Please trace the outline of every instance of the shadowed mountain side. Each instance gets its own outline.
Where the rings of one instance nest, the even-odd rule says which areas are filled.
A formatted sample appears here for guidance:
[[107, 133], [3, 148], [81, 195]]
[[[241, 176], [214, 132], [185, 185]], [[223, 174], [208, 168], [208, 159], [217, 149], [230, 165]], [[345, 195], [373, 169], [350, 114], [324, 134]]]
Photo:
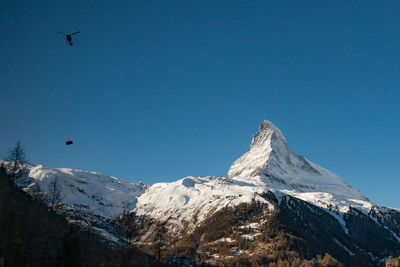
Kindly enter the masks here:
[[138, 252], [134, 249], [116, 250], [110, 248], [96, 235], [88, 231], [82, 231], [77, 227], [69, 224], [63, 216], [57, 215], [54, 211], [50, 211], [45, 205], [33, 199], [23, 192], [18, 190], [10, 181], [9, 177], [5, 173], [3, 169], [0, 170], [0, 266], [7, 266], [123, 266], [158, 266], [154, 263], [154, 259]]
[[235, 207], [226, 207], [217, 212], [197, 226], [193, 232], [187, 232], [177, 235], [167, 230], [167, 224], [145, 216], [136, 216], [133, 212], [119, 218], [119, 223], [125, 230], [132, 243], [143, 248], [147, 252], [155, 256], [159, 254], [161, 259], [171, 262], [176, 261], [188, 261], [192, 263], [204, 263], [220, 266], [339, 266], [383, 266], [387, 257], [400, 254], [400, 245], [390, 231], [400, 231], [399, 224], [389, 222], [400, 220], [400, 213], [390, 210], [392, 214], [387, 216], [388, 220], [380, 222], [387, 227], [381, 227], [370, 217], [355, 209], [344, 215], [348, 230], [347, 234], [337, 219], [324, 209], [294, 197], [286, 196], [279, 202], [272, 193], [266, 193], [261, 196], [274, 205], [272, 210], [264, 203], [256, 201], [241, 204]]

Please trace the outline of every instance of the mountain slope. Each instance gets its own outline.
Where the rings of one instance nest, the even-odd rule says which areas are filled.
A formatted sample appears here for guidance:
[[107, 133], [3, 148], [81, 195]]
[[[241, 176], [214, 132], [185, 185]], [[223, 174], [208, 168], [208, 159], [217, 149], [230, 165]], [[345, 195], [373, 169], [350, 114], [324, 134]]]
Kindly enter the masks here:
[[[400, 234], [400, 213], [394, 210], [386, 210], [386, 215], [366, 215], [362, 212], [354, 208], [343, 215], [343, 222], [346, 226], [347, 232], [343, 228], [341, 222], [327, 210], [286, 194], [278, 201], [273, 192], [258, 195], [266, 202], [256, 201], [243, 202], [236, 206], [225, 206], [206, 218], [191, 230], [187, 228], [179, 232], [178, 237], [176, 230], [169, 227], [172, 222], [161, 222], [146, 215], [138, 216], [133, 212], [120, 218], [119, 224], [129, 233], [132, 242], [146, 251], [172, 263], [205, 263], [222, 266], [281, 266], [336, 266], [382, 266], [388, 257], [400, 254], [400, 243], [393, 233]], [[273, 205], [272, 210], [268, 205]]]
[[[298, 156], [289, 149], [287, 141], [280, 130], [269, 121], [263, 121], [257, 134], [253, 137], [250, 149], [231, 165], [227, 177], [187, 177], [171, 183], [159, 183], [152, 186], [138, 198], [138, 203], [126, 220], [121, 220], [121, 226], [132, 233], [131, 239], [137, 246], [150, 247], [164, 240], [167, 253], [179, 256], [189, 255], [193, 261], [213, 263], [234, 264], [231, 260], [234, 255], [254, 260], [254, 250], [258, 252], [261, 260], [257, 263], [276, 262], [295, 253], [292, 264], [299, 260], [310, 259], [329, 253], [328, 258], [333, 256], [345, 265], [360, 264], [366, 266], [380, 266], [388, 256], [396, 256], [400, 251], [400, 213], [396, 210], [376, 206], [357, 190], [353, 188], [337, 175], [321, 167], [302, 156]], [[273, 252], [277, 245], [288, 246], [289, 250], [282, 254]], [[264, 250], [270, 251], [274, 256], [268, 257]], [[217, 244], [225, 249], [214, 249]], [[216, 233], [209, 237], [209, 232]]]
[[26, 165], [29, 172], [27, 177], [17, 181], [17, 185], [29, 194], [33, 194], [38, 190], [45, 195], [50, 194], [51, 188], [51, 182], [58, 181], [61, 193], [60, 198], [60, 202], [73, 208], [76, 208], [109, 218], [112, 218], [121, 214], [126, 209], [132, 209], [136, 204], [136, 198], [145, 191], [146, 185], [140, 183], [136, 184], [127, 182], [117, 178], [98, 173], [76, 170], [65, 168], [49, 168], [42, 165]]
[[[162, 221], [168, 221], [173, 224], [175, 228], [179, 228], [183, 221], [195, 224], [200, 222], [225, 206], [236, 206], [242, 203], [254, 200], [266, 203], [265, 199], [259, 197], [260, 192], [274, 192], [278, 200], [284, 195], [290, 195], [321, 207], [331, 209], [339, 213], [347, 212], [351, 206], [368, 213], [374, 205], [357, 190], [348, 185], [338, 176], [301, 156], [296, 155], [288, 149], [287, 141], [279, 129], [269, 121], [263, 121], [258, 132], [253, 138], [249, 151], [236, 160], [229, 169], [227, 177], [187, 177], [172, 183], [159, 183], [152, 186], [142, 195], [138, 199], [137, 206], [134, 210], [136, 214], [150, 216]], [[269, 209], [273, 209], [273, 205], [269, 205]]]
[[[247, 266], [285, 264], [309, 266], [332, 265], [381, 266], [387, 257], [400, 255], [400, 214], [399, 210], [376, 206], [338, 176], [290, 150], [287, 142], [281, 131], [271, 122], [263, 120], [257, 133], [253, 137], [249, 150], [232, 164], [226, 177], [188, 177], [169, 183], [158, 183], [148, 187], [140, 183], [134, 184], [101, 174], [68, 169], [54, 169], [41, 166], [26, 165], [26, 177], [15, 180], [17, 186], [33, 197], [41, 200], [71, 221], [83, 227], [88, 227], [115, 246], [131, 245], [138, 247], [158, 259], [175, 264], [205, 263]], [[53, 206], [55, 183], [61, 195]]]
[[262, 189], [250, 183], [234, 181], [221, 177], [186, 177], [175, 182], [169, 183], [158, 183], [153, 185], [143, 194], [139, 197], [137, 207], [133, 210], [139, 216], [143, 215], [152, 217], [158, 220], [167, 222], [176, 231], [181, 230], [186, 226], [192, 229], [199, 223], [226, 206], [235, 206], [255, 200], [267, 204], [267, 209], [273, 209], [272, 205], [268, 203], [265, 199], [260, 197], [258, 193], [263, 193]]
[[74, 224], [70, 225], [63, 216], [58, 215], [43, 204], [27, 195], [12, 184], [4, 169], [0, 167], [0, 265], [5, 267], [30, 266], [141, 266], [162, 266], [154, 263], [154, 259], [133, 249], [117, 250], [109, 248], [93, 231], [82, 230]]
[[288, 148], [288, 144], [285, 138], [279, 129], [272, 123], [268, 121], [263, 121], [260, 126], [259, 132], [254, 136], [249, 150], [237, 160], [233, 163], [228, 172], [228, 177], [234, 180], [243, 181], [251, 180], [272, 191], [276, 191], [291, 195], [318, 206], [326, 207], [333, 204], [340, 212], [346, 212], [349, 206], [357, 207], [368, 212], [373, 204], [357, 190], [353, 188], [346, 183], [337, 175], [321, 167], [302, 156], [297, 156]]
[[[15, 184], [29, 195], [36, 199], [40, 200], [49, 206], [55, 205], [53, 209], [57, 210], [57, 213], [64, 215], [69, 221], [84, 227], [90, 227], [101, 236], [110, 241], [115, 245], [123, 245], [124, 240], [121, 236], [119, 228], [113, 223], [113, 219], [126, 211], [135, 207], [137, 202], [137, 197], [143, 193], [148, 186], [141, 183], [130, 183], [120, 179], [95, 172], [91, 172], [76, 170], [65, 168], [51, 168], [39, 165], [24, 164], [24, 176], [15, 180]], [[2, 162], [5, 166], [8, 162]], [[56, 199], [52, 198], [56, 195]]]

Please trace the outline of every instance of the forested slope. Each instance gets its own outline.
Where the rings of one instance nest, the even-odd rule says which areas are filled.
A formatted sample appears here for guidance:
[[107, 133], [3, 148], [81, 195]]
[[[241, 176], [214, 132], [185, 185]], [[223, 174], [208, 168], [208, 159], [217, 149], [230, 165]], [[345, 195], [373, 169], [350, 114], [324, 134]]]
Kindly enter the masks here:
[[0, 266], [114, 266], [156, 266], [154, 259], [146, 255], [140, 253], [133, 249], [115, 250], [106, 246], [98, 236], [88, 231], [84, 231], [68, 223], [64, 217], [58, 215], [43, 204], [33, 199], [23, 192], [17, 189], [11, 182], [9, 178], [5, 173], [4, 169], [0, 169]]

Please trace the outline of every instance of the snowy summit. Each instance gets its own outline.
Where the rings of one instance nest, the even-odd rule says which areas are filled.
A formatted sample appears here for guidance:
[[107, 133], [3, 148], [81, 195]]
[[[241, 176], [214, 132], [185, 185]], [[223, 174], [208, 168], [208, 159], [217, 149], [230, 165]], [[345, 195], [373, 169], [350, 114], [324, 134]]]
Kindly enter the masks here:
[[280, 130], [271, 121], [262, 121], [258, 131], [253, 137], [249, 150], [233, 163], [229, 169], [227, 177], [187, 177], [172, 183], [158, 183], [153, 185], [142, 195], [138, 199], [137, 207], [133, 210], [139, 215], [146, 215], [162, 221], [168, 221], [173, 228], [180, 228], [184, 220], [193, 226], [226, 206], [236, 206], [242, 203], [254, 200], [262, 202], [267, 205], [268, 209], [272, 210], [274, 206], [259, 195], [265, 192], [272, 192], [279, 200], [285, 195], [290, 195], [326, 209], [331, 209], [338, 213], [344, 213], [352, 206], [368, 213], [373, 204], [357, 190], [348, 185], [337, 175], [321, 167], [302, 156], [298, 156], [288, 148], [288, 143]]
[[356, 206], [368, 212], [372, 205], [366, 197], [362, 196], [360, 192], [349, 185], [337, 175], [321, 167], [302, 156], [298, 156], [288, 148], [288, 143], [280, 130], [271, 121], [263, 121], [260, 126], [258, 133], [254, 136], [249, 150], [237, 160], [233, 163], [228, 172], [228, 177], [234, 180], [243, 181], [253, 181], [272, 191], [276, 191], [291, 195], [316, 205], [324, 207], [326, 205], [332, 204], [338, 207], [340, 212], [346, 212], [349, 206]]

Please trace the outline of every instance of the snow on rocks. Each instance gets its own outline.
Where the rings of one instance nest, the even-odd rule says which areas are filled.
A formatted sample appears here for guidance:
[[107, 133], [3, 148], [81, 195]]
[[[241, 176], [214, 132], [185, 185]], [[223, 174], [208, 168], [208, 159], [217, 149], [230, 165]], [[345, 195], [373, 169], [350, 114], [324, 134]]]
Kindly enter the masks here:
[[59, 202], [68, 207], [68, 209], [73, 209], [105, 217], [110, 219], [120, 215], [125, 210], [129, 210], [135, 207], [137, 201], [137, 197], [144, 192], [147, 186], [141, 183], [132, 183], [110, 176], [94, 172], [90, 172], [70, 169], [66, 168], [51, 168], [40, 165], [31, 165], [25, 164], [28, 171], [28, 176], [16, 181], [16, 184], [27, 193], [35, 197], [40, 194], [42, 199], [49, 205], [51, 200], [51, 192], [54, 181], [57, 181], [57, 187], [60, 192]]
[[179, 229], [183, 225], [179, 223], [185, 221], [191, 223], [191, 226], [202, 221], [216, 212], [227, 206], [236, 206], [242, 203], [247, 203], [253, 200], [265, 203], [269, 209], [273, 210], [273, 205], [269, 203], [263, 198], [258, 195], [264, 191], [253, 184], [236, 181], [231, 181], [223, 177], [186, 177], [175, 182], [169, 183], [158, 183], [153, 185], [142, 195], [138, 199], [137, 207], [133, 210], [139, 215], [146, 215], [164, 221], [175, 222]]

